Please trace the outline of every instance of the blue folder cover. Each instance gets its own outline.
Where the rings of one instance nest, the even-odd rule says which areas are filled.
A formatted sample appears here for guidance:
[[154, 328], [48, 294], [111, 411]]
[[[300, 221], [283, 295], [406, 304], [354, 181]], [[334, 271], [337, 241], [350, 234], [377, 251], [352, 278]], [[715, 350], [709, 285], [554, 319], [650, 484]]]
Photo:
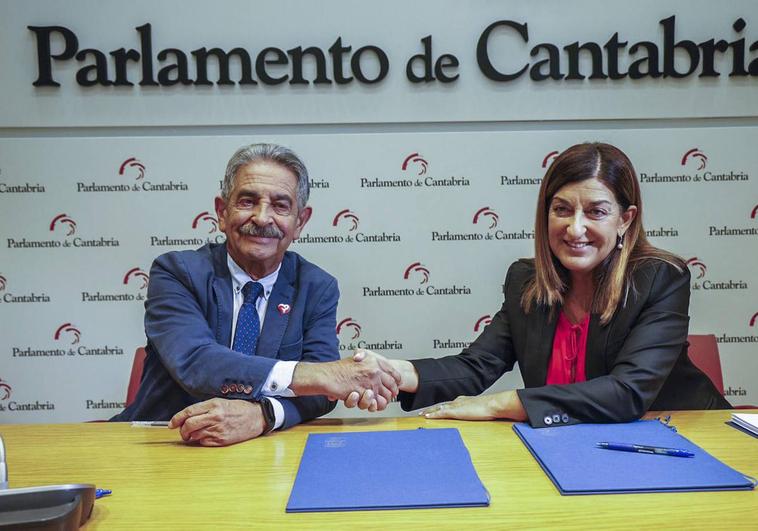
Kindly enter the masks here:
[[457, 429], [417, 429], [413, 430], [309, 434], [286, 509], [287, 512], [311, 512], [365, 510], [489, 506], [489, 494], [479, 479], [468, 452]]
[[[514, 424], [513, 428], [543, 469], [563, 495], [652, 492], [681, 492], [719, 490], [751, 490], [755, 485], [750, 479], [715, 458], [671, 428], [656, 420], [642, 420], [629, 423], [613, 424], [585, 424], [535, 429], [525, 424]], [[596, 447], [597, 442], [619, 442], [689, 450], [695, 454], [692, 458], [677, 457], [609, 450]]]

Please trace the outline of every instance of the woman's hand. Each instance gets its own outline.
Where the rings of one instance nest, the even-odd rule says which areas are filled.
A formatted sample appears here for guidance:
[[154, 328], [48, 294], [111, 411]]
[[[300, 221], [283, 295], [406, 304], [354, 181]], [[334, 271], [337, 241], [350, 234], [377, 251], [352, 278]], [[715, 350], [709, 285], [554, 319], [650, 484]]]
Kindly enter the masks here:
[[[389, 359], [374, 352], [366, 349], [356, 349], [352, 361], [368, 363], [373, 360], [381, 367], [387, 370], [393, 369], [400, 379], [396, 381], [397, 386], [396, 390], [414, 393], [418, 388], [418, 374], [415, 368], [409, 361]], [[353, 391], [344, 399], [344, 405], [349, 408], [358, 407], [372, 412], [384, 410], [391, 400], [385, 396], [377, 396], [370, 390], [364, 390], [363, 392]], [[391, 398], [394, 399], [397, 395], [396, 391]]]
[[515, 390], [473, 397], [467, 396], [460, 396], [453, 401], [435, 405], [422, 411], [420, 415], [430, 419], [488, 420], [502, 418], [520, 421], [527, 420], [527, 415]]

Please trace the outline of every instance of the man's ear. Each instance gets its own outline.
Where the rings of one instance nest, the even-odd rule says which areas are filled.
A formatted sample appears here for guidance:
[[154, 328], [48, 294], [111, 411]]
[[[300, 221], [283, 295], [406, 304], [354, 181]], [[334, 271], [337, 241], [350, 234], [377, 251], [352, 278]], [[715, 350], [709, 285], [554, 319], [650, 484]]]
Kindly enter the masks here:
[[219, 225], [219, 230], [224, 233], [225, 229], [225, 216], [226, 204], [222, 197], [217, 196], [214, 201], [214, 205], [217, 218]]
[[299, 211], [297, 215], [297, 224], [294, 236], [295, 239], [299, 238], [301, 232], [304, 227], [308, 221], [311, 217], [312, 213], [312, 209], [310, 206], [306, 206], [306, 207]]

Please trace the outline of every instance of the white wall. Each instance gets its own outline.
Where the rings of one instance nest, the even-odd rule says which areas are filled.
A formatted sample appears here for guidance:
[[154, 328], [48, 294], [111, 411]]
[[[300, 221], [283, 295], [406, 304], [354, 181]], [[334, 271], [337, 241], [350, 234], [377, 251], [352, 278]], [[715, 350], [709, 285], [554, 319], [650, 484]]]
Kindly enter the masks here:
[[[641, 2], [611, 9], [594, 0], [574, 3], [433, 2], [369, 4], [288, 2], [272, 4], [229, 2], [223, 12], [205, 2], [119, 3], [0, 2], [0, 63], [4, 68], [0, 104], [0, 422], [66, 422], [110, 417], [123, 401], [134, 349], [143, 344], [143, 275], [156, 255], [219, 236], [212, 221], [212, 201], [228, 158], [239, 145], [255, 141], [283, 142], [301, 154], [312, 173], [314, 216], [294, 249], [338, 277], [342, 294], [337, 321], [352, 318], [339, 331], [344, 356], [357, 341], [383, 345], [386, 355], [407, 358], [453, 354], [459, 349], [440, 346], [474, 340], [476, 322], [499, 309], [505, 269], [515, 258], [532, 255], [532, 239], [502, 239], [505, 234], [530, 234], [538, 184], [517, 184], [543, 176], [545, 156], [581, 141], [596, 140], [617, 144], [630, 156], [642, 178], [646, 226], [656, 244], [692, 260], [691, 332], [718, 335], [728, 397], [734, 403], [755, 403], [758, 335], [755, 261], [758, 256], [758, 127], [755, 76], [671, 79], [492, 82], [476, 66], [476, 42], [484, 28], [502, 18], [529, 24], [529, 46], [499, 36], [503, 69], [529, 62], [529, 48], [537, 43], [604, 42], [615, 32], [630, 42], [664, 42], [659, 20], [676, 14], [676, 40], [745, 39], [745, 50], [758, 39], [758, 5], [739, 1], [715, 9], [710, 2]], [[61, 88], [31, 86], [38, 75], [35, 38], [26, 26], [64, 25], [77, 34], [80, 46], [107, 51], [140, 45], [134, 27], [151, 22], [154, 49], [244, 46], [253, 55], [265, 47], [330, 46], [338, 36], [355, 48], [370, 44], [383, 48], [390, 59], [388, 79], [375, 85], [243, 87], [79, 87], [75, 71], [87, 62], [64, 61], [54, 69]], [[457, 82], [414, 85], [405, 77], [405, 61], [420, 50], [419, 39], [432, 33], [435, 53], [455, 53], [461, 64]], [[446, 241], [433, 233], [477, 235], [476, 240]], [[413, 290], [414, 296], [371, 296], [378, 290]], [[375, 180], [412, 182], [408, 187], [369, 186]], [[428, 288], [457, 288], [457, 295], [428, 295]], [[517, 373], [495, 384], [500, 388], [521, 384]], [[333, 226], [335, 216], [347, 208], [358, 223], [344, 218]], [[727, 55], [716, 63], [727, 74], [733, 60]], [[401, 166], [413, 152], [427, 163], [424, 175], [421, 160]], [[308, 243], [321, 237], [340, 237], [339, 243]], [[731, 29], [739, 16], [747, 22], [742, 32]], [[388, 242], [362, 242], [380, 234]], [[183, 245], [166, 245], [166, 239], [185, 240]], [[746, 50], [746, 66], [758, 56]], [[422, 264], [404, 280], [407, 267]], [[128, 72], [139, 81], [138, 65]]]

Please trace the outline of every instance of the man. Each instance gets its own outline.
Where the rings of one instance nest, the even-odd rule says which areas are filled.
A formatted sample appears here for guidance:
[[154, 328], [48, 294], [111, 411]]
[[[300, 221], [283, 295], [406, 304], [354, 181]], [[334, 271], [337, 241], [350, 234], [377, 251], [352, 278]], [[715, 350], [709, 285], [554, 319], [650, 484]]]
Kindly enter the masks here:
[[334, 399], [345, 399], [350, 392], [359, 389], [371, 409], [383, 409], [396, 394], [399, 375], [387, 362], [339, 360], [336, 332], [337, 282], [329, 274], [286, 249], [300, 234], [311, 215], [308, 172], [300, 159], [290, 149], [270, 144], [255, 144], [238, 149], [227, 165], [221, 195], [214, 200], [220, 228], [227, 235], [225, 244], [209, 244], [195, 251], [170, 252], [157, 258], [151, 269], [145, 318], [147, 352], [141, 385], [134, 402], [111, 420], [170, 420], [169, 427], [179, 429], [183, 440], [211, 446], [232, 444], [318, 417], [334, 409]]

